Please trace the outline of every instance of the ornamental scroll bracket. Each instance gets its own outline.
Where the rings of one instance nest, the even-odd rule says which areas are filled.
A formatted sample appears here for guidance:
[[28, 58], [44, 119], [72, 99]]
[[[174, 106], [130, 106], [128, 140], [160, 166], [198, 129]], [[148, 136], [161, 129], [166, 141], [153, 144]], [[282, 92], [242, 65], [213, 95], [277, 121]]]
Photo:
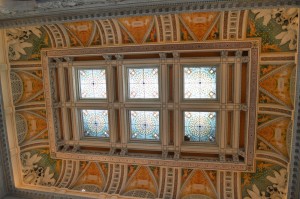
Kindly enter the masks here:
[[116, 148], [115, 147], [111, 147], [109, 153], [110, 156], [114, 155], [116, 151]]
[[166, 59], [167, 55], [166, 57], [166, 53], [162, 52], [160, 53], [159, 54], [160, 58], [162, 59]]
[[65, 60], [69, 63], [73, 62], [74, 58], [75, 57], [64, 57]]
[[163, 150], [162, 153], [162, 158], [165, 159], [166, 159], [168, 155], [168, 151], [167, 150]]
[[248, 111], [248, 106], [244, 104], [241, 104], [240, 106], [240, 110], [245, 112]]
[[112, 55], [105, 54], [101, 56], [106, 60], [107, 61], [113, 60], [112, 59]]
[[116, 54], [115, 57], [118, 61], [120, 61], [124, 59], [124, 55], [122, 54]]
[[126, 148], [124, 147], [121, 149], [120, 156], [126, 156], [128, 152], [127, 146]]

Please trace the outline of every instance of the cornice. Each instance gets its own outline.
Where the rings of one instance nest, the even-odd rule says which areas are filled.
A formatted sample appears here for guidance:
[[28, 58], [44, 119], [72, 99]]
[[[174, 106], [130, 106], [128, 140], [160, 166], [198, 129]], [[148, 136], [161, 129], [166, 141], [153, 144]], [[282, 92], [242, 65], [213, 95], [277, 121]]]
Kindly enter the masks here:
[[[288, 188], [288, 197], [286, 198], [292, 198], [296, 199], [300, 198], [300, 192], [299, 188], [300, 182], [300, 82], [299, 78], [298, 78], [296, 84], [296, 89], [295, 93], [296, 99], [295, 98], [294, 118], [293, 135], [292, 137], [290, 162]], [[300, 56], [300, 40], [298, 40], [298, 51], [296, 60], [298, 60], [297, 63], [297, 77], [299, 77], [300, 77], [300, 69], [299, 71], [300, 64], [299, 60]], [[298, 38], [299, 36], [300, 26], [299, 28], [298, 26]]]
[[[0, 138], [0, 160], [2, 164], [1, 166], [2, 166], [3, 171], [1, 170], [0, 172], [3, 172], [3, 179], [1, 179], [3, 182], [3, 188], [6, 192], [10, 192], [13, 188], [14, 190], [14, 184], [12, 175], [12, 170], [10, 158], [9, 148], [8, 144], [8, 140], [6, 130], [4, 113], [3, 100], [1, 89], [0, 91]], [[0, 87], [2, 87], [1, 83], [0, 82]]]
[[254, 1], [246, 0], [248, 1], [238, 0], [191, 0], [186, 1], [180, 0], [167, 0], [163, 1], [153, 0], [148, 1], [132, 0], [103, 0], [96, 3], [93, 1], [89, 1], [86, 3], [70, 6], [47, 9], [41, 9], [22, 12], [16, 12], [16, 14], [7, 15], [7, 17], [0, 17], [0, 28], [20, 27], [21, 26], [39, 25], [85, 20], [105, 19], [110, 18], [134, 16], [146, 15], [163, 14], [186, 12], [216, 11], [250, 9], [258, 8], [287, 7], [294, 7], [300, 5], [300, 0], [262, 0]]

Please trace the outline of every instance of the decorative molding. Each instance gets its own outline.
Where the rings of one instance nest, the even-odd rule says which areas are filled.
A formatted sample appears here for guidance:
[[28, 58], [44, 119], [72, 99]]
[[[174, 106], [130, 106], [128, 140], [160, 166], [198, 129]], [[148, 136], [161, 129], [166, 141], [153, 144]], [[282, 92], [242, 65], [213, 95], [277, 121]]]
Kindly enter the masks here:
[[292, 111], [281, 109], [273, 108], [265, 107], [261, 107], [260, 106], [259, 111], [266, 112], [273, 112], [281, 114], [287, 114], [285, 115], [290, 116], [292, 113]]
[[[45, 56], [42, 57], [43, 62], [44, 80], [44, 86], [46, 97], [46, 102], [50, 147], [52, 158], [57, 159], [73, 159], [82, 160], [86, 159], [96, 161], [127, 164], [131, 162], [136, 164], [158, 166], [181, 167], [190, 168], [213, 169], [218, 169], [244, 171], [252, 171], [254, 163], [254, 149], [256, 126], [257, 83], [258, 79], [257, 69], [259, 52], [257, 39], [237, 42], [205, 42], [201, 43], [152, 45], [127, 46], [117, 47], [83, 48], [44, 50]], [[61, 132], [58, 131], [60, 122], [56, 122], [58, 112], [53, 107], [56, 102], [55, 85], [58, 80], [49, 67], [52, 59], [60, 61], [59, 65], [64, 65], [63, 61], [63, 57], [93, 56], [115, 56], [117, 60], [122, 59], [127, 54], [144, 54], [153, 53], [160, 54], [163, 52], [177, 52], [179, 57], [181, 52], [187, 51], [208, 52], [213, 49], [215, 51], [217, 50], [226, 54], [228, 50], [236, 50], [235, 57], [227, 55], [225, 62], [233, 61], [242, 57], [242, 51], [249, 51], [251, 58], [249, 65], [249, 74], [251, 75], [248, 91], [251, 99], [242, 107], [238, 105], [236, 109], [245, 111], [251, 115], [247, 121], [248, 130], [247, 137], [247, 144], [248, 148], [246, 150], [245, 161], [235, 161], [238, 160], [235, 153], [235, 160], [225, 160], [225, 154], [221, 162], [205, 157], [199, 157], [199, 159], [185, 158], [180, 157], [180, 151], [175, 151], [174, 157], [159, 157], [142, 154], [136, 155], [131, 155], [127, 153], [128, 148], [121, 148], [121, 152], [117, 154], [111, 154], [103, 152], [92, 152], [78, 151], [74, 152], [67, 149], [72, 148], [73, 143], [66, 143], [64, 148], [58, 147], [56, 143], [60, 141], [59, 136]]]
[[[2, 90], [0, 90], [0, 103], [1, 101], [0, 108], [0, 159], [1, 163], [0, 170], [1, 174], [3, 171], [3, 184], [0, 184], [4, 186], [5, 187], [1, 187], [0, 191], [5, 190], [5, 192], [9, 191], [14, 188], [14, 184], [12, 175], [12, 170], [10, 158], [10, 154], [9, 149], [7, 136], [6, 129], [5, 121], [4, 116], [4, 112], [3, 101]], [[0, 86], [2, 87], [1, 83], [0, 81]], [[5, 172], [4, 170], [5, 167]]]
[[293, 61], [295, 60], [295, 56], [281, 56], [277, 57], [261, 57], [261, 60], [262, 62], [267, 61], [272, 61], [270, 62], [279, 61], [286, 61], [284, 62], [289, 61]]
[[[288, 186], [288, 193], [287, 198], [295, 198], [295, 199], [300, 197], [300, 188], [299, 190], [300, 183], [300, 116], [300, 78], [298, 78], [298, 79], [296, 83], [295, 97], [294, 118], [293, 117], [294, 122], [292, 139], [291, 148], [289, 169]], [[297, 56], [296, 60], [298, 60], [299, 60], [300, 56], [299, 46], [300, 44], [300, 39], [298, 39], [298, 50], [296, 56]], [[300, 62], [298, 61], [297, 64], [297, 77], [298, 77], [300, 77]], [[298, 37], [299, 35], [300, 27], [299, 26], [298, 33]]]
[[[253, 2], [240, 0], [207, 0], [203, 1], [191, 0], [187, 1], [177, 0], [158, 1], [154, 0], [149, 1], [131, 0], [122, 0], [100, 1], [97, 2], [93, 1], [85, 1], [85, 3], [79, 3], [79, 1], [75, 0], [69, 2], [65, 1], [56, 1], [53, 3], [45, 3], [45, 5], [40, 5], [40, 9], [20, 12], [15, 12], [4, 9], [4, 13], [7, 13], [7, 18], [3, 17], [0, 20], [0, 28], [15, 27], [33, 25], [41, 25], [65, 22], [72, 21], [87, 20], [104, 19], [116, 17], [122, 17], [135, 16], [159, 14], [165, 14], [185, 12], [213, 11], [236, 10], [260, 8], [286, 7], [295, 7], [300, 5], [300, 0], [288, 0], [266, 1], [262, 0]], [[55, 6], [55, 2], [58, 5], [57, 2], [61, 2], [59, 6]]]
[[[184, 44], [185, 43], [174, 44], [162, 44], [148, 45], [126, 46], [107, 47], [93, 48], [83, 48], [61, 49], [47, 50], [43, 50], [47, 57], [51, 58], [69, 56], [81, 56], [105, 54], [137, 54], [141, 52], [155, 53], [159, 52], [172, 51], [179, 51], [190, 50], [205, 51], [215, 49], [223, 50], [234, 49], [244, 49], [246, 48], [251, 49], [251, 57], [257, 57], [257, 59], [252, 61], [252, 65], [258, 65], [258, 45], [255, 43], [260, 41], [256, 40], [249, 40], [244, 42], [235, 42], [237, 41], [229, 42], [213, 42], [190, 43]], [[173, 54], [174, 57], [177, 57], [177, 54]]]

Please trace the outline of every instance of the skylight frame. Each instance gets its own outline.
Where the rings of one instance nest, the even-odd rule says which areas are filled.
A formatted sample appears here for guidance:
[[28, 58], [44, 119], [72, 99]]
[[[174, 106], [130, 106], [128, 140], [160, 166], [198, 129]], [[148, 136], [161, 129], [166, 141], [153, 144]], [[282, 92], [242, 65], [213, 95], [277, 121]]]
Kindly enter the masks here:
[[[78, 120], [79, 126], [80, 131], [79, 132], [80, 140], [93, 140], [103, 142], [109, 142], [111, 139], [111, 129], [112, 124], [110, 118], [110, 114], [109, 109], [105, 109], [100, 107], [81, 107], [77, 109]], [[88, 136], [85, 136], [84, 133], [84, 124], [82, 112], [84, 110], [106, 110], [107, 112], [108, 126], [109, 136], [107, 137]]]
[[[256, 78], [251, 78], [256, 75], [257, 52], [256, 43], [260, 41], [237, 42], [233, 43], [227, 42], [218, 42], [214, 44], [207, 43], [187, 44], [183, 49], [181, 45], [174, 44], [171, 46], [152, 46], [145, 48], [142, 46], [126, 46], [110, 48], [93, 48], [83, 53], [79, 50], [71, 51], [49, 51], [43, 58], [43, 64], [48, 57], [51, 65], [56, 64], [58, 69], [65, 68], [69, 73], [69, 77], [76, 74], [70, 72], [74, 67], [82, 64], [91, 66], [92, 64], [99, 65], [103, 64], [109, 68], [117, 69], [122, 71], [117, 71], [117, 77], [124, 73], [123, 66], [134, 63], [156, 63], [161, 65], [163, 73], [168, 70], [170, 64], [173, 75], [171, 87], [177, 90], [182, 84], [174, 80], [180, 79], [181, 72], [180, 69], [181, 64], [189, 63], [219, 63], [221, 71], [222, 89], [224, 89], [224, 78], [227, 72], [223, 72], [223, 66], [227, 66], [232, 63], [241, 66], [244, 62], [249, 67], [247, 75], [251, 74], [250, 84], [247, 84], [247, 92], [250, 96], [250, 100], [246, 102], [246, 108], [240, 109], [243, 104], [238, 102], [229, 106], [224, 101], [225, 97], [222, 91], [220, 95], [220, 102], [208, 103], [209, 108], [220, 109], [221, 114], [228, 109], [236, 111], [241, 110], [245, 111], [253, 116], [256, 112], [253, 106], [257, 82]], [[235, 146], [225, 145], [215, 146], [200, 145], [194, 146], [186, 145], [182, 142], [182, 138], [178, 132], [181, 126], [176, 124], [174, 135], [175, 138], [180, 137], [170, 142], [168, 139], [162, 138], [161, 144], [136, 143], [132, 143], [127, 139], [118, 139], [112, 140], [112, 143], [103, 143], [95, 141], [91, 142], [78, 140], [74, 134], [69, 140], [64, 138], [65, 134], [63, 130], [63, 137], [56, 142], [54, 138], [50, 139], [51, 145], [54, 149], [52, 157], [71, 156], [70, 152], [76, 145], [80, 145], [80, 152], [82, 154], [79, 158], [86, 155], [93, 156], [93, 160], [100, 160], [108, 158], [112, 161], [127, 162], [127, 158], [123, 159], [119, 157], [124, 155], [137, 163], [143, 163], [144, 159], [140, 160], [138, 156], [145, 156], [144, 150], [151, 154], [151, 151], [162, 152], [163, 156], [159, 157], [155, 156], [155, 160], [149, 156], [150, 161], [146, 161], [151, 165], [184, 165], [187, 167], [196, 167], [208, 169], [222, 168], [227, 171], [229, 167], [233, 166], [238, 170], [243, 170], [252, 167], [253, 153], [253, 148], [247, 148], [249, 142], [253, 142], [254, 126], [256, 126], [250, 116], [246, 124], [250, 125], [249, 130], [245, 136], [245, 145], [242, 146], [245, 153]], [[173, 92], [168, 96], [169, 93], [163, 94], [161, 102], [134, 102], [126, 101], [124, 84], [122, 84], [118, 80], [117, 85], [119, 90], [116, 102], [111, 95], [107, 102], [100, 103], [109, 107], [110, 112], [119, 108], [121, 134], [123, 134], [126, 116], [126, 110], [132, 108], [140, 108], [144, 106], [153, 105], [164, 112], [163, 118], [166, 118], [165, 110], [172, 110], [175, 123], [177, 122], [182, 110], [188, 108], [194, 108], [199, 103], [203, 109], [208, 102], [194, 102], [188, 103], [182, 100], [180, 93]], [[240, 156], [240, 162], [225, 162], [220, 168], [219, 166], [223, 159], [217, 160], [215, 156], [209, 156], [208, 159], [214, 159], [212, 162], [205, 158], [204, 153], [200, 153], [199, 159], [187, 155], [196, 151], [205, 151], [210, 154], [226, 153], [226, 159], [233, 157]], [[76, 98], [69, 101], [63, 101], [61, 106], [72, 110], [80, 106], [100, 105], [91, 101], [76, 101]], [[161, 58], [156, 60], [147, 58], [143, 59], [133, 59], [125, 55], [129, 53], [147, 55], [150, 53], [156, 53]], [[101, 150], [105, 148], [103, 152], [93, 155], [86, 151], [92, 145], [94, 151], [97, 147]], [[184, 57], [187, 51], [199, 53], [200, 57]], [[85, 61], [87, 59], [81, 59], [82, 56], [92, 56], [98, 60]], [[200, 56], [207, 51], [216, 53], [210, 54], [211, 58]], [[51, 105], [52, 102], [47, 100], [47, 104], [50, 104], [55, 110], [57, 107], [56, 101]], [[76, 61], [71, 60], [64, 57], [70, 55], [76, 57]], [[170, 151], [168, 158], [164, 159], [165, 151]], [[102, 59], [102, 53], [114, 53], [111, 57], [104, 54]], [[48, 78], [45, 82], [49, 85], [49, 83], [54, 86]], [[48, 66], [51, 72], [57, 68]], [[75, 90], [74, 86], [70, 88], [70, 93]], [[163, 78], [164, 85], [169, 85]], [[219, 122], [224, 126], [224, 119]], [[61, 56], [60, 60], [51, 57], [56, 57]], [[53, 114], [47, 111], [47, 115]], [[112, 121], [116, 118], [110, 117]], [[57, 149], [56, 147], [53, 143], [57, 143]], [[62, 121], [67, 121], [64, 117]], [[209, 165], [206, 160], [210, 161]], [[162, 89], [166, 89], [163, 85]], [[248, 112], [249, 105], [251, 107]], [[164, 127], [168, 126], [168, 122]], [[246, 153], [246, 157], [242, 155]], [[173, 159], [169, 159], [172, 155]], [[179, 157], [179, 161], [175, 158]]]
[[[202, 146], [219, 146], [220, 138], [220, 127], [221, 115], [219, 110], [213, 109], [183, 109], [181, 113], [181, 117], [180, 119], [182, 122], [182, 135], [181, 135], [183, 142], [183, 146], [187, 145]], [[215, 114], [216, 119], [215, 136], [215, 140], [210, 142], [211, 141], [189, 141], [185, 140], [185, 112], [214, 112]]]
[[[107, 66], [103, 66], [99, 65], [100, 66], [76, 66], [74, 67], [75, 73], [75, 82], [76, 94], [76, 98], [74, 98], [78, 101], [85, 102], [108, 102], [108, 91], [109, 87], [108, 85], [109, 81], [108, 80], [109, 76], [108, 75], [108, 71]], [[82, 98], [81, 95], [81, 89], [80, 78], [80, 74], [79, 74], [81, 70], [105, 70], [105, 74], [106, 80], [105, 78], [106, 84], [106, 98]]]
[[[127, 64], [122, 67], [124, 67], [124, 71], [123, 80], [125, 88], [125, 100], [128, 102], [152, 102], [161, 103], [162, 98], [162, 94], [161, 77], [162, 79], [161, 72], [161, 64], [144, 64], [146, 63], [140, 64], [135, 63], [133, 64]], [[157, 68], [158, 70], [158, 98], [130, 98], [130, 94], [129, 75], [129, 70], [132, 69], [150, 69], [152, 68]]]
[[[129, 143], [149, 143], [147, 144], [154, 143], [161, 143], [162, 135], [162, 122], [163, 118], [161, 113], [163, 112], [159, 109], [151, 108], [130, 108], [126, 110], [126, 118], [127, 124], [129, 124], [127, 128], [127, 136]], [[131, 134], [131, 111], [137, 111], [154, 112], [158, 112], [159, 114], [159, 139], [155, 140], [156, 139], [132, 139]]]
[[[220, 101], [220, 96], [222, 91], [221, 90], [223, 89], [220, 89], [220, 71], [221, 73], [220, 66], [220, 62], [210, 63], [212, 62], [205, 63], [205, 62], [198, 64], [200, 63], [191, 62], [193, 63], [186, 63], [182, 62], [180, 66], [180, 73], [181, 71], [180, 80], [180, 91], [181, 101], [184, 103], [216, 103]], [[185, 86], [184, 69], [189, 67], [192, 68], [196, 68], [215, 67], [216, 69], [216, 98], [185, 98]]]

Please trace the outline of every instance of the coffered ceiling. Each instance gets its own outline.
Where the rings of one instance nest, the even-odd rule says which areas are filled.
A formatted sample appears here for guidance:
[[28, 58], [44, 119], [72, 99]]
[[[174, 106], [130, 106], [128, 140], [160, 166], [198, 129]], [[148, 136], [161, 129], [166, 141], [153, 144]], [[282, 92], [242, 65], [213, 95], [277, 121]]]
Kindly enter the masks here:
[[[295, 138], [295, 125], [294, 121], [296, 96], [299, 22], [298, 8], [272, 8], [232, 11], [186, 12], [174, 14], [162, 14], [100, 19], [26, 26], [1, 30], [2, 44], [5, 50], [1, 53], [1, 80], [8, 141], [11, 156], [14, 184], [19, 189], [67, 195], [71, 197], [112, 198], [131, 198], [135, 197], [148, 198], [231, 198], [252, 199], [264, 196], [268, 198], [286, 198], [289, 190], [288, 184], [293, 151], [291, 146]], [[129, 144], [117, 139], [105, 148], [83, 146], [78, 142], [67, 142], [55, 134], [55, 121], [52, 114], [55, 106], [61, 109], [61, 105], [55, 103], [51, 86], [55, 79], [50, 72], [51, 68], [84, 66], [96, 65], [118, 67], [135, 62], [151, 63], [175, 68], [182, 63], [189, 62], [196, 64], [217, 63], [220, 68], [242, 65], [249, 68], [243, 71], [234, 70], [229, 79], [242, 79], [246, 82], [244, 87], [233, 83], [233, 87], [242, 89], [233, 91], [233, 99], [237, 95], [245, 96], [245, 102], [223, 102], [218, 105], [220, 112], [231, 108], [245, 114], [245, 120], [231, 123], [247, 126], [244, 136], [240, 133], [223, 135], [214, 154], [202, 145], [193, 146], [191, 151], [184, 148], [179, 134], [173, 134], [174, 143], [170, 144], [170, 137], [166, 136], [164, 144], [158, 145], [159, 150], [152, 154], [151, 144], [145, 142], [143, 152], [138, 148], [133, 154]], [[118, 106], [116, 110], [121, 112], [127, 106], [119, 103], [117, 105], [112, 103], [107, 106]], [[231, 154], [220, 142], [227, 140], [234, 140], [229, 142]], [[39, 1], [34, 4], [40, 10], [42, 5], [49, 5], [49, 2]], [[169, 109], [176, 111], [180, 104], [172, 102]], [[58, 84], [57, 90], [68, 89], [68, 84]], [[195, 102], [193, 108], [201, 108], [206, 106], [199, 102]], [[196, 156], [201, 158], [183, 159], [187, 154]], [[106, 1], [102, 3], [112, 5], [115, 1]], [[69, 105], [75, 107], [76, 103], [71, 100]], [[218, 89], [229, 89], [220, 84]], [[4, 13], [3, 19], [11, 15]], [[78, 1], [72, 1], [77, 7]]]

